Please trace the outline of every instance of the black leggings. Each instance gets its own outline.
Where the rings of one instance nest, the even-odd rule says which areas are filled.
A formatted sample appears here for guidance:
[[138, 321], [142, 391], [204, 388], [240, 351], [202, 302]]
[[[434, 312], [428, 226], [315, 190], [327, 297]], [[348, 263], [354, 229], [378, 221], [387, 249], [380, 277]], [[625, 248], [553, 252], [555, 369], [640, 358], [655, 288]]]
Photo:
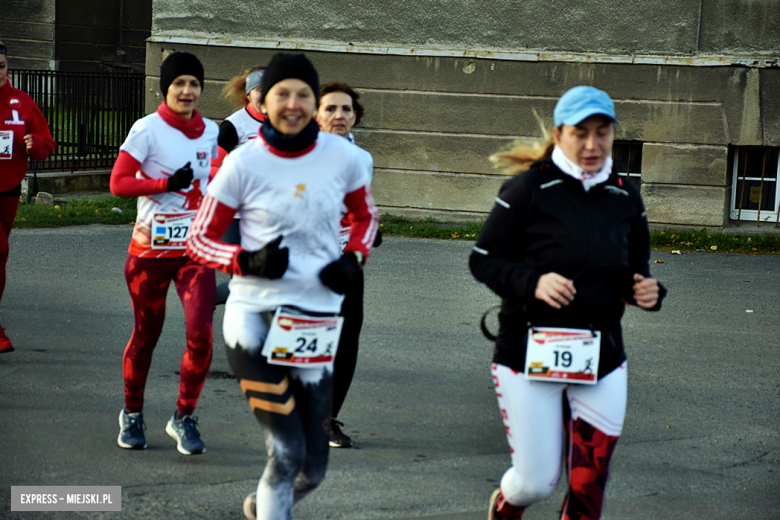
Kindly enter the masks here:
[[287, 520], [292, 518], [292, 511], [296, 503], [321, 483], [325, 476], [329, 454], [328, 438], [323, 428], [323, 422], [329, 417], [333, 383], [332, 371], [324, 368], [300, 369], [271, 365], [261, 356], [258, 348], [249, 353], [239, 345], [235, 348], [227, 347], [227, 357], [254, 414], [262, 426], [265, 437], [268, 460], [257, 489], [257, 520]]
[[344, 321], [334, 366], [333, 402], [331, 414], [333, 418], [337, 417], [345, 399], [352, 381], [356, 366], [358, 351], [359, 337], [363, 322], [364, 278], [363, 272], [361, 270], [355, 282], [345, 295], [340, 315], [344, 317]]

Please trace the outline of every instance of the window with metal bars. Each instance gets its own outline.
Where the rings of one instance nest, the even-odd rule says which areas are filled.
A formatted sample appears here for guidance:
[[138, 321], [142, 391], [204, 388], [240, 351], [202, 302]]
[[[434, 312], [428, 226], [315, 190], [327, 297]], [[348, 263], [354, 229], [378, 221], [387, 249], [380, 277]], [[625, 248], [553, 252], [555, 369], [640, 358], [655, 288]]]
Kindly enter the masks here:
[[641, 179], [642, 143], [633, 141], [615, 141], [612, 148], [613, 167], [619, 176], [626, 178], [639, 189], [641, 188]]
[[780, 174], [780, 167], [778, 159], [780, 149], [764, 147], [740, 147], [735, 149], [733, 156], [733, 167], [732, 200], [730, 215], [732, 220], [743, 220], [761, 222], [778, 222], [778, 178]]

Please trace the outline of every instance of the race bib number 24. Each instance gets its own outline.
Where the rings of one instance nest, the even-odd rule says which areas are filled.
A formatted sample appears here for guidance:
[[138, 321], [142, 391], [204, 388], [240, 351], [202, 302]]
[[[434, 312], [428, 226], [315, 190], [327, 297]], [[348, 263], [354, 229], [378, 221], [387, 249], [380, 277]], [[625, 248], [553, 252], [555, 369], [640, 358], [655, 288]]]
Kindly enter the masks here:
[[314, 316], [283, 307], [278, 307], [274, 315], [272, 323], [262, 349], [261, 354], [266, 357], [269, 364], [281, 365], [305, 368], [312, 368], [332, 364], [335, 358], [343, 323], [343, 317], [333, 315], [323, 316]]

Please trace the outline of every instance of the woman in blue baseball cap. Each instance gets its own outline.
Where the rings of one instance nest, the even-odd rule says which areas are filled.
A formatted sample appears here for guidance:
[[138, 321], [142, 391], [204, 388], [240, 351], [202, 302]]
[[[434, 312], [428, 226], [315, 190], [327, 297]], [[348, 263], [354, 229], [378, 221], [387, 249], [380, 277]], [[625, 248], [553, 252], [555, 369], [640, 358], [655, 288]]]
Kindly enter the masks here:
[[562, 520], [596, 520], [601, 518], [611, 458], [622, 429], [626, 410], [627, 366], [620, 322], [626, 305], [635, 305], [646, 310], [659, 310], [666, 291], [649, 273], [650, 244], [646, 214], [639, 192], [613, 172], [611, 154], [617, 120], [613, 103], [608, 94], [591, 86], [577, 86], [567, 91], [554, 107], [554, 127], [545, 140], [532, 145], [519, 144], [490, 158], [514, 177], [504, 183], [470, 257], [471, 273], [502, 298], [492, 376], [512, 455], [512, 467], [505, 473], [490, 500], [489, 519], [520, 519], [525, 508], [546, 498], [554, 490], [561, 473], [561, 456], [565, 449], [569, 489], [563, 505]]

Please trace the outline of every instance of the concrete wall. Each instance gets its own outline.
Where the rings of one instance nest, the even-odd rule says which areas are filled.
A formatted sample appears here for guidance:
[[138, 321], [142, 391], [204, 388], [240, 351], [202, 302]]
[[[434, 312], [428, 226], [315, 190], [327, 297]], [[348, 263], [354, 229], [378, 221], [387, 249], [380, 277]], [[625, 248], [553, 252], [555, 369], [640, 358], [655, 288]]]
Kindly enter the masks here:
[[152, 0], [3, 0], [0, 16], [0, 37], [9, 49], [10, 67], [17, 69], [56, 70], [91, 72], [132, 70], [136, 72], [143, 72], [145, 63], [145, 40], [149, 37], [151, 30]]
[[0, 10], [0, 38], [8, 48], [9, 65], [13, 68], [20, 69], [49, 70], [53, 67], [55, 56], [54, 34], [55, 28], [55, 0], [3, 0], [3, 4]]
[[343, 79], [360, 91], [367, 109], [363, 124], [355, 133], [359, 144], [375, 155], [374, 195], [385, 212], [458, 219], [483, 217], [503, 179], [486, 158], [515, 139], [536, 139], [541, 133], [534, 111], [550, 126], [555, 100], [570, 87], [586, 83], [610, 92], [616, 103], [619, 140], [643, 143], [643, 191], [651, 223], [658, 225], [727, 226], [731, 175], [729, 158], [734, 146], [780, 146], [780, 69], [777, 62], [780, 45], [780, 9], [770, 0], [698, 0], [609, 2], [568, 0], [482, 3], [451, 0], [399, 4], [385, 0], [363, 3], [331, 0], [313, 4], [299, 0], [249, 3], [232, 0], [195, 0], [182, 7], [180, 1], [154, 0], [152, 34], [147, 49], [147, 110], [152, 112], [160, 101], [156, 80], [163, 55], [172, 50], [189, 50], [202, 58], [207, 78], [201, 109], [206, 116], [220, 120], [232, 111], [218, 93], [225, 81], [249, 66], [266, 63], [277, 49], [303, 49], [320, 71], [321, 82]]
[[152, 33], [157, 35], [250, 40], [254, 39], [346, 42], [407, 47], [479, 49], [487, 50], [510, 49], [627, 54], [692, 55], [699, 52], [727, 55], [751, 54], [772, 55], [780, 45], [780, 11], [775, 0], [637, 0], [606, 2], [602, 0], [494, 0], [488, 3], [469, 0], [428, 0], [420, 2], [332, 0], [313, 2], [306, 0], [267, 1], [223, 0], [192, 0], [184, 4], [177, 0], [155, 0]]

